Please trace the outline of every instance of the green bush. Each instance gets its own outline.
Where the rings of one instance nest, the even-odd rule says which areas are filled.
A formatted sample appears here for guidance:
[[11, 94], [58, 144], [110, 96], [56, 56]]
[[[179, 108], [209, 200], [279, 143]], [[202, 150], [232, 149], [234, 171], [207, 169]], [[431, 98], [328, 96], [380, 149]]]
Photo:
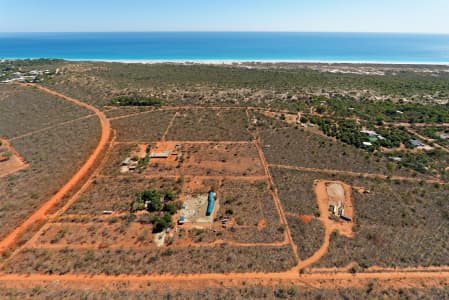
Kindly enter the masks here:
[[176, 213], [181, 207], [181, 202], [170, 202], [165, 204], [163, 209], [166, 213], [167, 212], [172, 215]]

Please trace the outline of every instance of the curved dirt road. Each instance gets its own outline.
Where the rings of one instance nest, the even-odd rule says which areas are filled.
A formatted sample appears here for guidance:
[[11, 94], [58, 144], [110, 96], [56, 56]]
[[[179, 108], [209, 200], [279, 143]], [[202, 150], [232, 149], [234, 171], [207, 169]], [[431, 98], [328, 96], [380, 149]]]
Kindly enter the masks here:
[[111, 131], [109, 122], [104, 113], [95, 107], [74, 98], [72, 98], [44, 87], [34, 84], [21, 84], [22, 86], [33, 87], [50, 94], [59, 97], [91, 111], [97, 115], [101, 123], [102, 131], [100, 140], [97, 146], [86, 162], [70, 180], [55, 194], [18, 227], [16, 228], [0, 242], [0, 252], [4, 251], [13, 245], [20, 234], [24, 232], [27, 227], [36, 222], [45, 218], [48, 211], [72, 188], [84, 177], [96, 162], [101, 153], [105, 148], [110, 136]]

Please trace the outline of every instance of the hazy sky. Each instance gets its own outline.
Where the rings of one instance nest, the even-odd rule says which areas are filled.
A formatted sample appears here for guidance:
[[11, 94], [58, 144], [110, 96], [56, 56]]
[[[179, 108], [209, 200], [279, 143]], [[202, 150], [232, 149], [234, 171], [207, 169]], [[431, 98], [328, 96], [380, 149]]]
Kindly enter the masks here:
[[119, 0], [0, 0], [0, 31], [5, 32], [28, 31], [309, 31], [420, 32], [449, 33], [449, 0]]

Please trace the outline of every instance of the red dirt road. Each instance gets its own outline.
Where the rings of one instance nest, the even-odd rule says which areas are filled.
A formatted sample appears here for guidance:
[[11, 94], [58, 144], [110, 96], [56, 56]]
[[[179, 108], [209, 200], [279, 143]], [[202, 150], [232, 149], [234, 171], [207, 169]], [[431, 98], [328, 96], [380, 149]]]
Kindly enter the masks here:
[[176, 275], [172, 274], [158, 275], [118, 275], [120, 276], [106, 275], [70, 274], [60, 275], [50, 274], [0, 274], [0, 282], [4, 283], [9, 282], [15, 283], [24, 282], [27, 284], [34, 282], [72, 282], [81, 287], [83, 283], [95, 283], [97, 288], [106, 286], [105, 284], [113, 282], [121, 282], [134, 283], [140, 286], [142, 282], [169, 283], [173, 287], [178, 286], [185, 287], [186, 282], [190, 282], [189, 286], [193, 288], [203, 287], [212, 285], [212, 280], [228, 286], [242, 286], [241, 279], [247, 284], [253, 281], [258, 284], [267, 284], [273, 281], [279, 282], [288, 281], [293, 284], [302, 284], [324, 286], [328, 283], [335, 286], [338, 281], [345, 281], [339, 286], [346, 287], [358, 286], [362, 282], [369, 280], [389, 281], [393, 280], [395, 282], [402, 280], [410, 287], [422, 287], [425, 282], [437, 281], [432, 286], [443, 286], [449, 284], [449, 277], [447, 272], [386, 272], [358, 273], [354, 274], [348, 273], [338, 273], [326, 274], [320, 273], [304, 274], [300, 274], [296, 272], [287, 272], [283, 273], [235, 273], [219, 274], [215, 273], [209, 274], [184, 274]]
[[100, 140], [97, 146], [86, 162], [70, 180], [54, 195], [18, 227], [11, 232], [7, 237], [0, 242], [0, 251], [4, 251], [12, 246], [21, 233], [25, 232], [26, 228], [32, 224], [47, 217], [47, 212], [72, 188], [83, 178], [94, 165], [101, 153], [105, 148], [110, 137], [111, 131], [109, 121], [100, 110], [92, 106], [77, 99], [66, 96], [57, 92], [41, 86], [33, 84], [21, 84], [24, 86], [30, 86], [55, 96], [59, 97], [89, 110], [97, 115], [101, 123], [102, 131]]

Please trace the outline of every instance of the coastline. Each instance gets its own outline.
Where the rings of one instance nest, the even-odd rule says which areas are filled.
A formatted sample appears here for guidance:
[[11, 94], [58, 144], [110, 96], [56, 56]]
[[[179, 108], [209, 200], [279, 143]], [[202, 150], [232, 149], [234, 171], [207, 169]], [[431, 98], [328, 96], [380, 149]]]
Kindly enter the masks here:
[[73, 62], [99, 62], [114, 63], [137, 64], [171, 64], [192, 65], [196, 64], [201, 65], [235, 65], [248, 66], [260, 64], [287, 64], [320, 65], [331, 65], [374, 66], [429, 66], [433, 67], [437, 66], [442, 67], [449, 67], [449, 62], [433, 62], [411, 61], [387, 61], [353, 60], [314, 60], [292, 59], [114, 59], [80, 58], [45, 57], [32, 57], [14, 58], [0, 57], [0, 62], [9, 61], [47, 59], [58, 59]]
[[357, 61], [321, 60], [299, 60], [294, 59], [290, 60], [260, 60], [256, 59], [250, 60], [228, 59], [219, 60], [199, 59], [67, 59], [61, 58], [68, 61], [101, 62], [135, 64], [159, 64], [163, 63], [184, 64], [194, 64], [217, 65], [231, 65], [238, 64], [242, 65], [249, 64], [312, 64], [333, 65], [337, 64], [356, 65], [398, 65], [441, 66], [449, 66], [449, 62], [420, 62], [406, 61], [402, 62], [396, 61]]

